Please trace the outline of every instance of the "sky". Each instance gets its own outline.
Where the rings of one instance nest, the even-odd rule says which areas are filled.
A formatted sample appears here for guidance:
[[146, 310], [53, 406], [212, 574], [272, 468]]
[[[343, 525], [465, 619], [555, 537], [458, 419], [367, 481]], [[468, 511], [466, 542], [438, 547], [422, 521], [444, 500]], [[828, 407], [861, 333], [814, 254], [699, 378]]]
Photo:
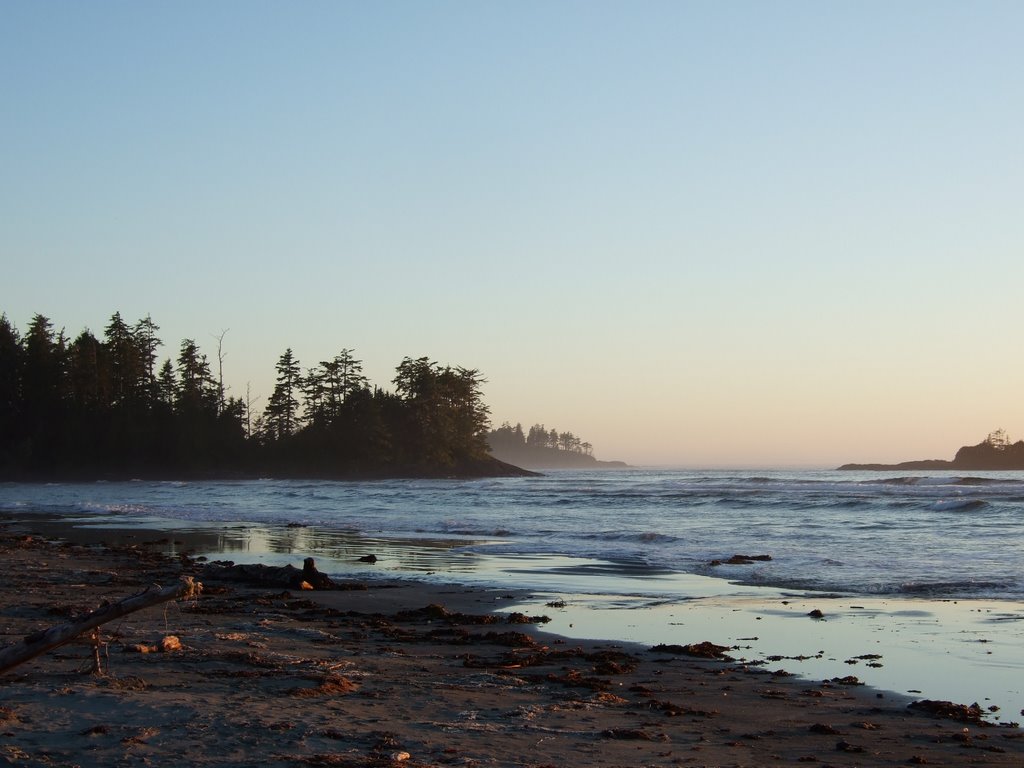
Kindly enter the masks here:
[[215, 359], [220, 335], [229, 394], [251, 396], [260, 411], [273, 387], [275, 362], [288, 347], [306, 368], [352, 348], [373, 383], [387, 388], [405, 356], [479, 369], [493, 423], [543, 423], [592, 443], [598, 458], [695, 467], [827, 467], [846, 462], [946, 458], [998, 428], [1024, 438], [1024, 358], [1018, 347], [1024, 264], [1024, 45], [1024, 5], [1014, 0], [873, 2], [754, 1], [524, 2], [93, 2], [0, 0], [0, 310], [22, 331], [37, 312], [73, 337], [87, 327], [98, 335], [116, 310], [130, 323], [149, 314], [161, 328], [162, 356], [173, 358], [187, 337]]

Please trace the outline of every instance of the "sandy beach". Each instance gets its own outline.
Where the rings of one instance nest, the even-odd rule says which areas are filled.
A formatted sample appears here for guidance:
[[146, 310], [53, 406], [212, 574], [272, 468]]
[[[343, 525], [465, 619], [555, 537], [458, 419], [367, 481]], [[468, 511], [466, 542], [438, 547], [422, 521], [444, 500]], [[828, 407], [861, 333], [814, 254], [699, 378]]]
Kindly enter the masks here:
[[[545, 622], [512, 614], [510, 606], [523, 597], [472, 587], [427, 585], [404, 581], [345, 582], [333, 590], [287, 589], [214, 579], [203, 562], [160, 554], [144, 542], [129, 546], [75, 542], [73, 527], [63, 541], [18, 527], [7, 527], [0, 539], [7, 574], [0, 596], [4, 648], [22, 641], [23, 637], [158, 584], [168, 586], [187, 574], [205, 583], [201, 596], [145, 609], [102, 626], [100, 637], [101, 674], [94, 671], [94, 646], [87, 635], [10, 670], [1, 678], [3, 739], [0, 755], [5, 764], [30, 766], [251, 765], [559, 766], [578, 763], [599, 766], [745, 766], [804, 763], [839, 766], [943, 765], [1018, 766], [1024, 762], [1024, 730], [983, 724], [962, 708], [940, 713], [908, 708], [909, 699], [840, 680], [810, 682], [726, 658], [729, 651], [703, 644], [710, 639], [696, 634], [683, 647], [663, 648], [570, 640], [544, 632]], [[699, 650], [719, 657], [697, 658]]]

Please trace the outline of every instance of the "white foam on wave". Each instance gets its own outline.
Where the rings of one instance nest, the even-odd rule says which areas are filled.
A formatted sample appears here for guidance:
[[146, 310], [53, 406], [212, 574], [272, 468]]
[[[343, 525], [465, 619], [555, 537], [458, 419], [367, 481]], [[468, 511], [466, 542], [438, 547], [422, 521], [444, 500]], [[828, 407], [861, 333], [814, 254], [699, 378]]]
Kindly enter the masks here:
[[980, 499], [965, 499], [950, 499], [934, 502], [927, 508], [933, 511], [955, 511], [976, 509], [987, 506], [987, 501]]
[[738, 566], [733, 576], [766, 583], [858, 592], [875, 583], [885, 583], [885, 591], [900, 593], [900, 583], [939, 583], [954, 569], [977, 596], [1004, 593], [991, 585], [1006, 576], [1015, 594], [1024, 595], [1024, 583], [1017, 543], [1024, 534], [1024, 516], [1020, 515], [1022, 473], [984, 473], [979, 480], [951, 474], [898, 476], [816, 471], [739, 474], [735, 472], [625, 471], [612, 474], [562, 473], [510, 483], [496, 482], [466, 483], [387, 481], [370, 483], [290, 481], [178, 482], [0, 486], [0, 508], [118, 520], [157, 517], [214, 525], [244, 523], [255, 528], [300, 523], [322, 531], [354, 531], [371, 536], [429, 538], [456, 541], [511, 554], [551, 554], [614, 561], [629, 559], [676, 571], [706, 573], [710, 561], [738, 553], [771, 554], [776, 560], [769, 566]]

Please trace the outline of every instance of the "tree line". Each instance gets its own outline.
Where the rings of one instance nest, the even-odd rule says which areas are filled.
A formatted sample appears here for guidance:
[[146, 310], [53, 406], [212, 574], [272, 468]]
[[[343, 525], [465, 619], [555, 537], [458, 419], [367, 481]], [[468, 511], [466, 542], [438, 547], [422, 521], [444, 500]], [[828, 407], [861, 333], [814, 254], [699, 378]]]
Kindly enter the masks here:
[[526, 432], [519, 422], [514, 426], [506, 422], [489, 433], [488, 440], [492, 455], [499, 460], [520, 467], [539, 470], [554, 469], [605, 469], [625, 467], [625, 463], [618, 461], [598, 461], [593, 454], [593, 446], [571, 433], [547, 428], [542, 424], [535, 424]]
[[72, 339], [44, 316], [36, 313], [22, 335], [3, 313], [0, 317], [0, 477], [29, 479], [57, 476], [164, 476], [182, 474], [211, 476], [268, 474], [340, 476], [359, 475], [439, 474], [487, 462], [489, 411], [482, 399], [483, 376], [475, 369], [440, 365], [426, 357], [404, 359], [397, 367], [392, 392], [370, 384], [351, 348], [304, 369], [289, 347], [277, 360], [275, 386], [262, 412], [255, 413], [251, 397], [228, 396], [223, 379], [223, 333], [218, 339], [216, 370], [193, 338], [181, 341], [176, 356], [159, 362], [159, 327], [149, 316], [130, 324], [116, 311], [99, 338], [86, 328]]
[[537, 449], [548, 449], [591, 456], [594, 448], [591, 443], [582, 441], [571, 432], [561, 432], [553, 428], [549, 430], [542, 424], [534, 424], [525, 434], [521, 422], [512, 427], [509, 422], [504, 422], [500, 427], [491, 431], [488, 437], [489, 444], [493, 450], [514, 450], [522, 448]]

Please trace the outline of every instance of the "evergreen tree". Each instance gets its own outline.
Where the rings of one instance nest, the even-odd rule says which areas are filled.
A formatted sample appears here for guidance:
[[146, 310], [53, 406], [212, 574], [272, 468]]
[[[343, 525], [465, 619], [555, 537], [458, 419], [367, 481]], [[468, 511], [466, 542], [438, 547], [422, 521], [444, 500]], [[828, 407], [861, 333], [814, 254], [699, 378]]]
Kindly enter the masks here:
[[63, 333], [55, 335], [51, 321], [40, 313], [34, 316], [24, 339], [23, 374], [23, 398], [35, 409], [40, 409], [33, 416], [46, 418], [50, 415], [43, 412], [46, 408], [55, 408], [60, 400], [64, 386], [65, 344]]
[[32, 470], [44, 472], [52, 470], [60, 459], [60, 446], [65, 428], [65, 398], [68, 393], [65, 375], [66, 359], [66, 343], [63, 332], [55, 334], [50, 320], [38, 313], [33, 318], [24, 337], [21, 382], [21, 397], [22, 433], [29, 453], [26, 460]]
[[319, 392], [323, 402], [323, 409], [327, 419], [333, 421], [340, 414], [343, 403], [354, 393], [368, 386], [366, 377], [362, 373], [362, 363], [353, 357], [353, 349], [343, 349], [330, 361], [321, 362], [321, 388]]
[[224, 444], [224, 456], [229, 459], [233, 457], [237, 459], [243, 451], [247, 435], [247, 428], [248, 416], [246, 404], [241, 398], [232, 396], [227, 398], [218, 417], [219, 435]]
[[335, 370], [337, 389], [343, 401], [356, 392], [367, 388], [368, 384], [367, 380], [363, 373], [362, 362], [354, 358], [352, 349], [342, 349], [340, 353], [333, 358], [332, 364]]
[[304, 417], [307, 424], [312, 425], [323, 425], [330, 419], [325, 401], [327, 396], [326, 373], [322, 368], [315, 367], [307, 370], [306, 376], [301, 377], [299, 382], [304, 402]]
[[79, 411], [91, 411], [103, 408], [110, 402], [108, 370], [105, 364], [105, 351], [102, 345], [90, 331], [84, 330], [72, 343], [69, 349], [69, 372], [72, 400]]
[[144, 385], [143, 376], [144, 363], [132, 331], [122, 318], [119, 312], [115, 312], [105, 330], [105, 344], [109, 358], [111, 405], [120, 406], [138, 401]]
[[21, 432], [19, 421], [19, 415], [22, 409], [21, 373], [22, 365], [22, 352], [21, 340], [17, 330], [4, 313], [0, 315], [0, 468], [9, 463], [16, 444], [20, 442]]
[[168, 409], [172, 408], [175, 402], [178, 386], [172, 361], [166, 358], [161, 368], [157, 380], [157, 402], [162, 406]]
[[299, 425], [299, 403], [297, 397], [300, 391], [302, 378], [300, 364], [294, 357], [292, 349], [288, 348], [280, 358], [276, 366], [277, 376], [276, 385], [265, 410], [265, 425], [269, 437], [274, 440], [280, 440], [294, 433]]
[[[485, 379], [474, 369], [439, 365], [428, 358], [405, 358], [396, 370], [394, 393], [370, 386], [352, 349], [346, 349], [303, 374], [290, 348], [277, 360], [275, 388], [250, 440], [251, 399], [225, 398], [222, 375], [223, 354], [218, 348], [218, 377], [214, 379], [209, 361], [192, 339], [182, 340], [176, 359], [166, 359], [157, 371], [158, 326], [149, 315], [131, 326], [115, 311], [99, 339], [86, 328], [71, 343], [44, 315], [35, 315], [23, 337], [5, 315], [0, 314], [0, 472], [7, 476], [94, 472], [116, 476], [142, 476], [146, 473], [243, 471], [327, 472], [435, 471], [484, 456], [490, 415], [480, 392]], [[528, 442], [521, 425], [501, 427], [518, 444]]]
[[530, 429], [526, 439], [527, 445], [534, 447], [545, 447], [548, 442], [548, 433], [544, 424], [535, 424]]
[[160, 328], [152, 319], [149, 314], [137, 322], [133, 330], [133, 338], [138, 359], [139, 391], [144, 402], [152, 404], [158, 400], [159, 394], [156, 366], [157, 355], [156, 349], [164, 344], [156, 335]]
[[479, 457], [485, 454], [489, 410], [482, 400], [480, 386], [484, 381], [477, 370], [461, 368], [441, 367], [427, 358], [412, 359], [407, 357], [399, 366], [394, 381], [397, 392], [405, 405], [408, 441], [405, 452], [417, 461], [447, 466], [459, 460]]
[[210, 413], [215, 414], [217, 410], [218, 396], [216, 384], [213, 379], [207, 357], [200, 352], [194, 340], [185, 338], [181, 344], [177, 365], [178, 378], [175, 404], [178, 411], [184, 414]]
[[489, 408], [483, 401], [482, 386], [486, 381], [477, 369], [469, 369], [459, 366], [454, 368], [446, 368], [444, 373], [448, 396], [448, 407], [452, 410], [455, 423], [453, 436], [455, 454], [460, 457], [478, 457], [486, 454], [486, 437], [489, 427]]

